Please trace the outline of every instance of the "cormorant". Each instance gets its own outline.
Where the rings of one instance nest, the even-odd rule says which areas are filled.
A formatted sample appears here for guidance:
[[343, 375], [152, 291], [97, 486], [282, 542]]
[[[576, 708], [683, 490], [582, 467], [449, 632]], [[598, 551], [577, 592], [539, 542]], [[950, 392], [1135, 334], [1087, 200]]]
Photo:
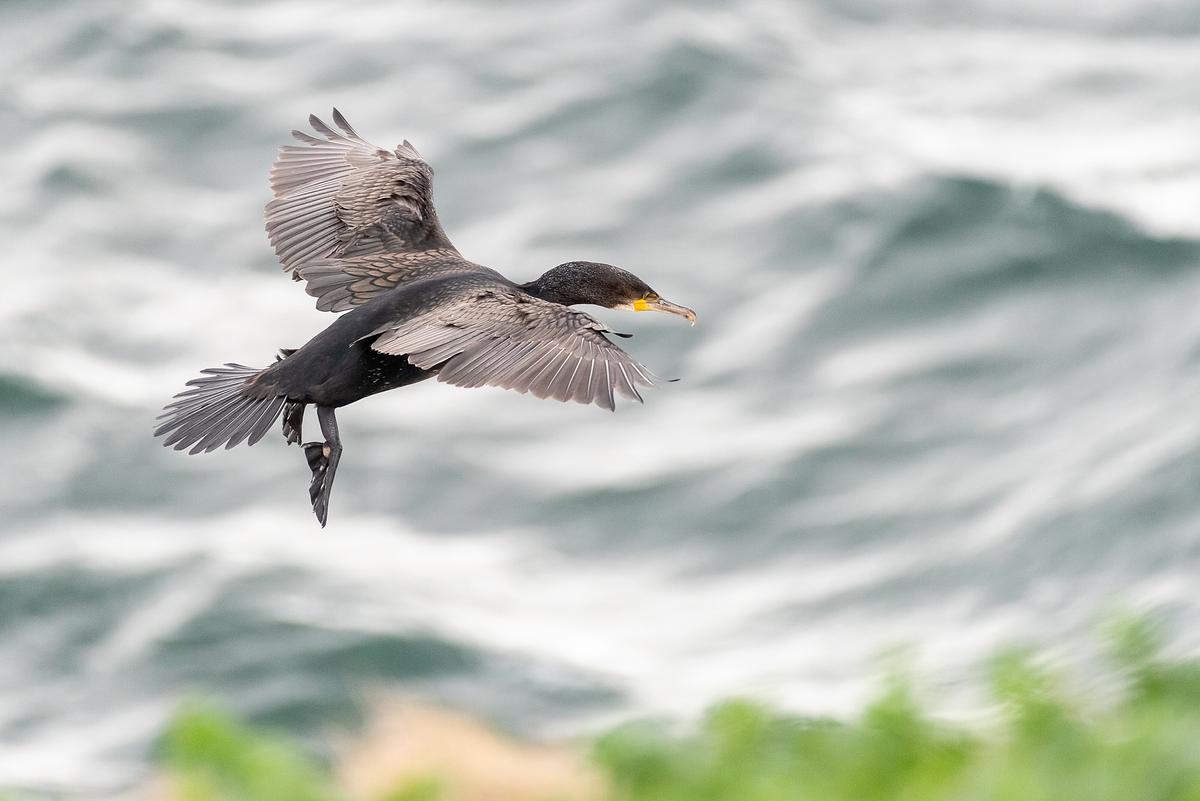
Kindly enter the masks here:
[[324, 139], [293, 130], [301, 145], [282, 146], [269, 174], [274, 197], [265, 208], [266, 231], [284, 270], [304, 282], [318, 309], [346, 313], [298, 350], [284, 349], [271, 366], [261, 370], [234, 363], [205, 370], [165, 408], [155, 431], [165, 446], [194, 453], [258, 441], [280, 415], [287, 443], [300, 443], [304, 409], [313, 403], [324, 441], [302, 444], [311, 473], [310, 500], [321, 526], [326, 524], [331, 487], [342, 452], [334, 410], [367, 396], [434, 377], [460, 387], [498, 386], [537, 396], [614, 408], [614, 392], [641, 402], [638, 386], [649, 387], [661, 380], [608, 339], [605, 325], [571, 306], [580, 304], [671, 313], [695, 322], [695, 312], [666, 301], [635, 275], [611, 265], [581, 261], [561, 264], [523, 285], [462, 257], [441, 228], [431, 197], [432, 170], [408, 140], [391, 151], [366, 143], [335, 108], [332, 117], [340, 132], [311, 115], [308, 122]]

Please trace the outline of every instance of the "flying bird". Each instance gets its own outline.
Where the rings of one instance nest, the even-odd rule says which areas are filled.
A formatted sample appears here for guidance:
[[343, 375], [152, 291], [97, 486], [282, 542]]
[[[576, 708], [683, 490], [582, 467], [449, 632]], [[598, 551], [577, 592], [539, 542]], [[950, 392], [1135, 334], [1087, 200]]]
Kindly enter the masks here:
[[234, 363], [201, 371], [159, 416], [155, 432], [166, 446], [195, 453], [259, 441], [280, 417], [287, 444], [301, 443], [304, 410], [313, 404], [324, 441], [301, 444], [312, 475], [309, 491], [312, 508], [322, 527], [326, 524], [333, 481], [343, 451], [334, 410], [368, 396], [431, 378], [460, 387], [497, 386], [540, 397], [615, 408], [615, 394], [641, 402], [640, 389], [662, 381], [605, 336], [613, 332], [589, 314], [571, 307], [584, 304], [678, 315], [695, 324], [695, 312], [667, 301], [631, 272], [606, 264], [576, 260], [555, 266], [533, 281], [519, 284], [460, 255], [441, 227], [431, 196], [433, 171], [407, 139], [392, 151], [367, 143], [334, 108], [335, 130], [313, 115], [308, 120], [319, 137], [293, 130], [299, 145], [282, 146], [269, 174], [274, 197], [265, 208], [266, 231], [283, 268], [315, 298], [317, 309], [345, 313], [301, 348], [281, 350], [274, 363], [262, 370]]

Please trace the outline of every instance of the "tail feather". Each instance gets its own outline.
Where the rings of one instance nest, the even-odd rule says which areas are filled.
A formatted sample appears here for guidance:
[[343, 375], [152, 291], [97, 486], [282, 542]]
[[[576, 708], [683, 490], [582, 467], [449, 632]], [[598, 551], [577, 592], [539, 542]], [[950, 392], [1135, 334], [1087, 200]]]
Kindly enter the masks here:
[[279, 416], [286, 399], [260, 387], [250, 387], [247, 382], [261, 371], [244, 365], [230, 363], [221, 368], [204, 369], [201, 376], [188, 382], [190, 388], [180, 393], [165, 408], [154, 434], [164, 438], [163, 445], [178, 450], [190, 449], [190, 453], [215, 450], [223, 445], [229, 449], [244, 441], [252, 445], [264, 436]]

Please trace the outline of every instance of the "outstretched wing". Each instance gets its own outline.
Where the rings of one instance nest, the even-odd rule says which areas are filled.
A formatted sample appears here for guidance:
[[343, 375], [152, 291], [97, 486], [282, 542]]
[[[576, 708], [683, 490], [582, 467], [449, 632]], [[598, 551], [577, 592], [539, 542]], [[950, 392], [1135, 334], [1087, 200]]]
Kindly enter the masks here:
[[614, 409], [614, 391], [641, 402], [638, 386], [653, 386], [661, 380], [604, 336], [610, 330], [586, 313], [532, 297], [518, 289], [500, 286], [481, 287], [476, 284], [438, 303], [437, 308], [399, 323], [384, 325], [370, 336], [378, 336], [371, 347], [385, 354], [406, 355], [411, 363], [426, 370], [440, 366], [439, 381], [462, 387], [497, 386], [545, 398], [595, 404], [610, 410]]
[[407, 140], [393, 151], [378, 148], [362, 139], [335, 108], [332, 117], [340, 132], [332, 129], [314, 115], [308, 121], [324, 140], [296, 130], [292, 135], [303, 144], [282, 146], [270, 172], [270, 184], [276, 198], [266, 205], [266, 230], [283, 267], [300, 279], [303, 267], [316, 261], [385, 253], [414, 254], [437, 250], [451, 258], [458, 255], [438, 221], [431, 194], [432, 170]]

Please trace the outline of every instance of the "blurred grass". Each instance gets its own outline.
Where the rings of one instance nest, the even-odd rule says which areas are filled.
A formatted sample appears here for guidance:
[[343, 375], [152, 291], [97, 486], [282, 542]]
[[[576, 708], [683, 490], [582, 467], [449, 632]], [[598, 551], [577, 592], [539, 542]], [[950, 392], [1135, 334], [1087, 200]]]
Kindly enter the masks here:
[[[938, 721], [921, 704], [910, 680], [895, 676], [856, 720], [839, 721], [782, 715], [754, 702], [736, 700], [719, 704], [691, 732], [676, 733], [655, 724], [626, 725], [596, 739], [591, 756], [607, 777], [610, 801], [1111, 801], [1200, 801], [1200, 661], [1163, 658], [1157, 627], [1141, 618], [1114, 625], [1109, 641], [1116, 692], [1102, 701], [1071, 691], [1067, 677], [1043, 665], [1033, 653], [1010, 649], [994, 659], [988, 683], [998, 714], [996, 723], [978, 732]], [[190, 707], [180, 714], [165, 739], [166, 766], [183, 801], [475, 801], [476, 796], [455, 795], [454, 776], [418, 777], [377, 798], [351, 799], [341, 794], [330, 771], [278, 736], [252, 730], [210, 708]]]
[[244, 801], [330, 801], [340, 798], [328, 773], [291, 743], [279, 736], [251, 729], [236, 722], [217, 709], [198, 705], [192, 705], [182, 710], [168, 731], [165, 740], [165, 750], [179, 801], [214, 801], [218, 799], [240, 799]]

